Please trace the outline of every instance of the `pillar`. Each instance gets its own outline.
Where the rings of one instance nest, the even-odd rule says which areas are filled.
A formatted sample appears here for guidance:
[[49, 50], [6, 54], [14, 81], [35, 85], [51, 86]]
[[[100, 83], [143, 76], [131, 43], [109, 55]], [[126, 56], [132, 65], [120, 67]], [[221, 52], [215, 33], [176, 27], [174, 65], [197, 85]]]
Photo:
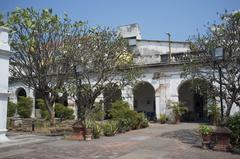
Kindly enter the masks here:
[[160, 117], [160, 112], [161, 114], [160, 109], [160, 98], [159, 94], [156, 94], [155, 97], [155, 114], [157, 119], [161, 118]]
[[8, 98], [10, 94], [8, 92], [8, 86], [9, 68], [9, 56], [11, 55], [9, 43], [8, 45], [8, 29], [4, 27], [0, 27], [0, 66], [1, 70], [0, 75], [0, 115], [0, 142], [3, 142], [8, 141], [8, 137], [7, 139], [6, 134], [7, 128], [6, 130], [7, 118], [7, 108]]

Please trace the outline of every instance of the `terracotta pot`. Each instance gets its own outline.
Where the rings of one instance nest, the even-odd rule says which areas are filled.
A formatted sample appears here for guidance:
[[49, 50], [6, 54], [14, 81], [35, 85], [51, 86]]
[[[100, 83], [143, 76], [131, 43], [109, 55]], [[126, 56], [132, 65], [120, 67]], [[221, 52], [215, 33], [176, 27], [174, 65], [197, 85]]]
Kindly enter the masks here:
[[202, 148], [204, 149], [208, 149], [210, 145], [211, 141], [211, 135], [210, 134], [206, 135], [208, 134], [202, 134]]
[[82, 123], [80, 122], [82, 121], [78, 121], [74, 123], [72, 127], [73, 131], [73, 134], [71, 138], [74, 140], [84, 140], [84, 128]]
[[180, 117], [176, 117], [175, 121], [177, 125], [178, 124], [180, 123]]
[[85, 130], [85, 134], [84, 137], [85, 135], [85, 140], [88, 141], [92, 140], [92, 129], [90, 128], [86, 128]]
[[202, 139], [204, 143], [210, 143], [211, 141], [211, 135], [207, 134], [209, 135], [203, 134], [202, 135]]
[[167, 122], [162, 120], [160, 122], [161, 124], [165, 124]]

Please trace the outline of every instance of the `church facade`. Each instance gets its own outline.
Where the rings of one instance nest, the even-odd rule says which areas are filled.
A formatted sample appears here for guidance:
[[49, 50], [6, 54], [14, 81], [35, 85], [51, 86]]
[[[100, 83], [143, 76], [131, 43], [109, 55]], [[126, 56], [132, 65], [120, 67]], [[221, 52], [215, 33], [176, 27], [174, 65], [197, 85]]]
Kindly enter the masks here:
[[[174, 41], [146, 40], [142, 39], [140, 29], [137, 23], [118, 27], [118, 31], [124, 38], [128, 39], [129, 43], [133, 50], [134, 54], [134, 62], [143, 70], [143, 75], [137, 80], [139, 81], [135, 87], [127, 87], [120, 91], [123, 100], [127, 101], [131, 106], [131, 108], [139, 112], [144, 112], [150, 119], [159, 118], [160, 114], [170, 114], [170, 110], [168, 108], [169, 101], [182, 101], [188, 108], [189, 112], [185, 117], [187, 121], [192, 121], [196, 120], [200, 121], [207, 120], [207, 99], [199, 94], [198, 94], [192, 90], [191, 81], [188, 81], [181, 77], [182, 70], [186, 54], [190, 52], [190, 46], [189, 42]], [[22, 84], [21, 81], [10, 80], [9, 87], [11, 101], [17, 102], [19, 96], [30, 96], [33, 100], [33, 106], [32, 117], [35, 117], [38, 111], [35, 106], [36, 95], [32, 89]], [[76, 111], [74, 103], [69, 97], [64, 97], [67, 101], [66, 103]], [[104, 93], [96, 100], [104, 100]], [[240, 108], [234, 107], [231, 113], [238, 111]]]

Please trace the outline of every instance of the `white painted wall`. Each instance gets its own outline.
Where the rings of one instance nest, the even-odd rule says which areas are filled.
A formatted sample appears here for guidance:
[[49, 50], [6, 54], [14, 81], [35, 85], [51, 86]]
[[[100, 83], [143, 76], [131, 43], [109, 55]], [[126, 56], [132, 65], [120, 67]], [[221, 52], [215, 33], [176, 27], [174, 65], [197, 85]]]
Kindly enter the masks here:
[[[160, 65], [157, 67], [151, 67], [143, 68], [143, 76], [137, 80], [141, 81], [145, 81], [151, 83], [155, 90], [156, 114], [157, 118], [161, 114], [170, 114], [170, 110], [167, 107], [167, 101], [170, 100], [174, 101], [178, 101], [178, 88], [181, 83], [185, 80], [180, 77], [182, 65]], [[122, 34], [124, 38], [136, 37], [136, 39], [131, 39], [130, 42], [131, 44], [136, 46], [134, 49], [139, 56], [134, 59], [138, 64], [148, 64], [159, 63], [161, 59], [160, 60], [160, 55], [164, 54], [168, 54], [169, 50], [169, 42], [167, 41], [145, 40], [141, 40], [141, 35], [139, 26], [136, 24], [128, 25], [119, 27], [118, 33]], [[172, 54], [182, 52], [186, 52], [190, 51], [189, 43], [183, 42], [177, 42], [171, 41], [171, 48]], [[9, 88], [11, 95], [11, 99], [16, 100], [16, 96], [15, 95], [16, 89], [20, 87], [24, 87], [26, 91], [28, 96], [34, 98], [33, 94], [31, 89], [26, 87], [21, 84], [23, 83], [19, 82], [11, 82]], [[123, 99], [129, 103], [133, 110], [133, 89], [130, 85], [122, 90], [122, 95]], [[156, 72], [160, 72], [160, 78], [154, 80], [153, 77]], [[234, 106], [232, 109], [231, 114], [237, 111], [240, 111], [238, 107]], [[98, 101], [103, 100], [102, 94], [97, 100]], [[1, 36], [6, 37], [6, 33], [0, 34], [0, 35]], [[10, 46], [4, 45], [7, 49]], [[3, 89], [7, 89], [5, 86]]]
[[0, 66], [1, 70], [0, 75], [0, 142], [3, 142], [8, 141], [6, 134], [7, 128], [6, 130], [7, 116], [7, 105], [9, 93], [8, 92], [8, 86], [9, 68], [9, 56], [11, 55], [10, 48], [8, 44], [8, 29], [6, 28], [0, 27]]
[[138, 24], [131, 24], [129, 25], [119, 26], [117, 32], [118, 30], [118, 35], [119, 33], [122, 37], [127, 38], [136, 37], [136, 39], [141, 39], [141, 35], [140, 28]]

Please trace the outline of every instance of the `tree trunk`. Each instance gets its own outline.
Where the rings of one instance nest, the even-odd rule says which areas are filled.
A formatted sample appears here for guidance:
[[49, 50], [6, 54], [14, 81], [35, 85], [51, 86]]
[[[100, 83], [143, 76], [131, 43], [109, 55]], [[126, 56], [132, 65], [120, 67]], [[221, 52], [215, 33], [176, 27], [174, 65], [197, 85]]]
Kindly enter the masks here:
[[231, 115], [230, 114], [232, 106], [227, 106], [226, 114], [225, 114], [227, 118]]
[[88, 100], [77, 100], [75, 101], [78, 109], [78, 120], [85, 121], [85, 120], [91, 112], [92, 111], [94, 102], [92, 102], [96, 100], [95, 99], [87, 98], [86, 99]]
[[55, 127], [56, 125], [55, 114], [54, 110], [51, 114], [51, 124], [50, 122], [51, 126]]
[[54, 127], [56, 126], [55, 117], [55, 113], [54, 108], [55, 102], [51, 102], [50, 97], [49, 99], [49, 94], [47, 93], [44, 94], [44, 99], [48, 112], [50, 116], [51, 121], [50, 125]]
[[232, 100], [228, 102], [226, 102], [227, 108], [225, 115], [225, 116], [227, 119], [230, 115], [231, 110], [233, 105], [233, 101]]

